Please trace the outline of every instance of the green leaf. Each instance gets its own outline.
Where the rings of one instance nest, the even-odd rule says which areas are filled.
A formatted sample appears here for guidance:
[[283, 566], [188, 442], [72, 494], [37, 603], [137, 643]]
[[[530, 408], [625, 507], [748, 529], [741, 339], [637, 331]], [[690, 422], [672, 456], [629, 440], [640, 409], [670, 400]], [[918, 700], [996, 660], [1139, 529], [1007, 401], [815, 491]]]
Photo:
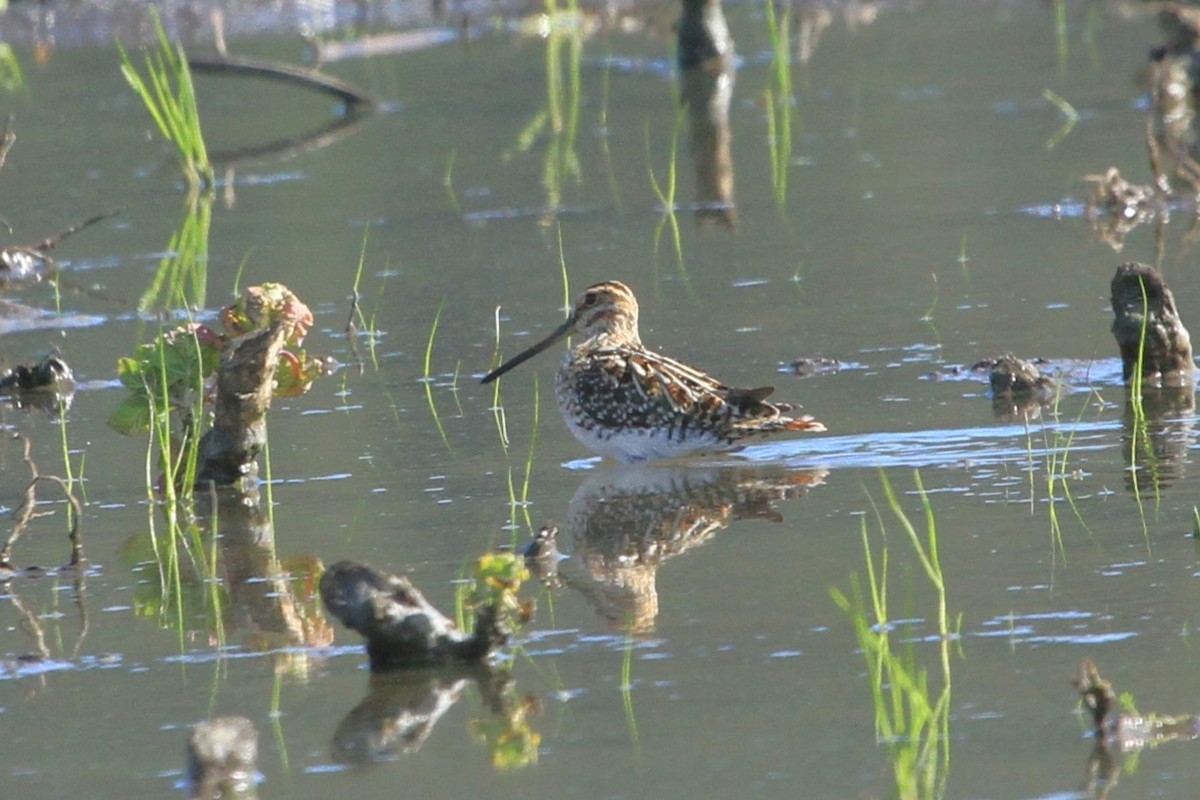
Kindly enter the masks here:
[[150, 430], [150, 418], [149, 407], [144, 397], [128, 397], [112, 413], [108, 420], [108, 424], [111, 428], [124, 435], [131, 435], [145, 433]]

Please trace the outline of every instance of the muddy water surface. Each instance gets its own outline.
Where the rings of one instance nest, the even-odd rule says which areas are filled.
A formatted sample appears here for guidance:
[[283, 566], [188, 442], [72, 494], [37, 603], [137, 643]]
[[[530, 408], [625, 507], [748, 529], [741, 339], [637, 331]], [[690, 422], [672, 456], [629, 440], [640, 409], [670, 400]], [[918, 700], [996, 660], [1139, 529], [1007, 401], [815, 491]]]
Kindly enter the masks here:
[[[119, 206], [120, 216], [63, 242], [64, 292], [42, 285], [6, 292], [0, 358], [8, 365], [59, 348], [82, 384], [64, 421], [4, 408], [0, 427], [26, 436], [43, 471], [62, 473], [64, 438], [87, 499], [82, 526], [90, 565], [84, 580], [21, 577], [6, 584], [0, 608], [4, 792], [59, 798], [169, 796], [183, 780], [183, 742], [190, 724], [218, 713], [244, 713], [260, 728], [261, 797], [511, 796], [552, 797], [891, 796], [908, 735], [880, 742], [869, 671], [852, 620], [829, 596], [865, 576], [864, 525], [877, 569], [886, 546], [893, 644], [929, 673], [933, 701], [945, 687], [935, 591], [886, 499], [885, 480], [924, 535], [915, 467], [934, 513], [951, 628], [949, 709], [938, 755], [904, 791], [908, 797], [1088, 797], [1088, 741], [1068, 681], [1087, 656], [1145, 711], [1193, 712], [1197, 570], [1192, 415], [1175, 412], [1136, 485], [1106, 290], [1119, 261], [1156, 259], [1152, 231], [1134, 231], [1120, 254], [1094, 236], [1081, 212], [1086, 176], [1113, 165], [1144, 181], [1144, 91], [1134, 80], [1158, 34], [1152, 21], [1104, 4], [1067, 4], [1061, 49], [1048, 3], [933, 4], [859, 20], [805, 18], [819, 35], [809, 61], [790, 66], [792, 149], [772, 159], [768, 105], [780, 86], [761, 4], [727, 8], [741, 62], [729, 103], [736, 228], [696, 223], [697, 170], [672, 68], [671, 7], [629, 13], [627, 23], [580, 37], [573, 85], [570, 37], [549, 40], [497, 25], [466, 43], [327, 67], [385, 99], [387, 110], [324, 150], [244, 161], [226, 173], [212, 212], [204, 309], [216, 310], [240, 282], [284, 281], [317, 312], [310, 349], [354, 361], [342, 331], [363, 238], [362, 307], [377, 329], [372, 362], [365, 330], [357, 344], [366, 361], [275, 407], [271, 415], [272, 537], [221, 544], [222, 581], [186, 578], [177, 593], [163, 587], [162, 514], [147, 504], [146, 447], [105, 427], [122, 391], [113, 383], [115, 362], [158, 329], [135, 308], [187, 210], [174, 164], [121, 79], [112, 48], [17, 49], [26, 84], [1, 99], [19, 139], [0, 175], [13, 242], [34, 241], [76, 220]], [[830, 431], [695, 465], [625, 470], [598, 464], [569, 436], [550, 400], [555, 353], [502, 380], [508, 449], [498, 433], [491, 389], [474, 381], [492, 365], [499, 305], [501, 351], [511, 355], [561, 320], [564, 262], [572, 293], [597, 280], [622, 279], [639, 293], [645, 341], [740, 385], [775, 384], [779, 398], [801, 401]], [[407, 742], [345, 721], [360, 702], [392, 721], [404, 704], [369, 681], [357, 637], [331, 629], [305, 600], [313, 563], [350, 558], [408, 574], [446, 609], [465, 566], [487, 548], [527, 541], [542, 523], [557, 523], [566, 559], [513, 660], [514, 695], [535, 697], [536, 764], [500, 770], [502, 723], [470, 682]], [[232, 150], [319, 127], [334, 110], [304, 93], [229, 79], [198, 78], [206, 135], [213, 150]], [[928, 376], [1005, 351], [1083, 364], [1072, 390], [1032, 420], [996, 417], [982, 381]], [[1193, 745], [1173, 743], [1142, 754], [1108, 796], [1193, 797], [1197, 771]], [[1168, 227], [1161, 265], [1188, 323], [1200, 320], [1200, 279], [1179, 218]], [[62, 507], [47, 490], [48, 511], [16, 549], [18, 564], [54, 565], [64, 558]], [[28, 475], [18, 442], [0, 445], [0, 508], [17, 507]], [[299, 59], [293, 38], [237, 38], [233, 50], [262, 57]], [[802, 355], [839, 359], [841, 371], [800, 379], [786, 366]], [[678, 247], [654, 184], [666, 191], [674, 174]], [[1066, 120], [1045, 90], [1074, 104], [1079, 121], [1055, 142]], [[441, 313], [424, 381], [426, 346], [440, 304]], [[561, 59], [557, 81], [548, 77], [547, 47]]]

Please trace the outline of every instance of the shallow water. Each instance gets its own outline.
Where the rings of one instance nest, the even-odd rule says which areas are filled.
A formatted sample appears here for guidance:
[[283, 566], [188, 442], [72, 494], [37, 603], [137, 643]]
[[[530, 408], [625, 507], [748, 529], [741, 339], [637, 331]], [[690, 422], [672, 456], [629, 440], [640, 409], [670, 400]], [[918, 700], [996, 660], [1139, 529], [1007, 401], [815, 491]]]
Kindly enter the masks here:
[[[794, 139], [783, 203], [773, 190], [764, 95], [775, 79], [761, 5], [728, 6], [740, 58], [730, 109], [737, 229], [695, 223], [695, 169], [670, 67], [673, 8], [651, 8], [581, 41], [577, 135], [521, 137], [548, 107], [546, 40], [476, 19], [486, 35], [421, 51], [328, 66], [389, 104], [335, 144], [283, 160], [261, 157], [222, 174], [210, 232], [205, 308], [222, 306], [236, 282], [284, 281], [318, 317], [307, 348], [353, 363], [342, 329], [365, 236], [364, 310], [379, 331], [372, 361], [322, 380], [304, 397], [277, 402], [271, 415], [272, 537], [221, 543], [222, 583], [185, 582], [182, 601], [163, 599], [151, 530], [163, 534], [162, 515], [147, 506], [145, 441], [121, 438], [104, 424], [120, 398], [114, 363], [158, 328], [134, 311], [187, 208], [174, 164], [123, 82], [110, 46], [52, 48], [46, 59], [19, 43], [26, 86], [3, 97], [19, 139], [0, 175], [13, 242], [31, 242], [102, 210], [122, 213], [63, 242], [61, 312], [48, 284], [7, 291], [0, 359], [15, 364], [59, 347], [81, 383], [63, 427], [47, 415], [0, 408], [0, 427], [27, 436], [43, 472], [63, 473], [63, 436], [83, 477], [86, 577], [20, 577], [7, 584], [0, 653], [46, 657], [5, 663], [0, 689], [6, 743], [0, 769], [9, 791], [44, 797], [164, 796], [181, 783], [187, 727], [214, 714], [244, 713], [260, 728], [260, 797], [421, 796], [885, 796], [894, 793], [896, 749], [878, 741], [870, 681], [852, 621], [829, 597], [865, 574], [864, 524], [877, 568], [886, 543], [895, 645], [908, 641], [936, 696], [943, 684], [934, 593], [884, 494], [885, 478], [923, 531], [916, 467], [935, 516], [949, 615], [956, 623], [946, 764], [932, 771], [947, 797], [1084, 797], [1089, 749], [1069, 681], [1086, 656], [1145, 712], [1196, 712], [1190, 659], [1198, 584], [1193, 414], [1167, 411], [1132, 481], [1130, 431], [1109, 328], [1108, 281], [1121, 260], [1155, 260], [1153, 231], [1135, 230], [1119, 254], [1095, 237], [1081, 211], [1087, 176], [1112, 166], [1145, 181], [1144, 98], [1135, 78], [1158, 35], [1151, 20], [1102, 4], [1067, 4], [1066, 53], [1057, 50], [1052, 5], [1003, 2], [884, 7], [870, 24], [830, 17], [810, 62], [792, 66]], [[324, 626], [303, 601], [313, 563], [353, 559], [407, 574], [446, 610], [465, 567], [486, 548], [524, 542], [541, 524], [556, 523], [565, 559], [512, 663], [516, 695], [536, 697], [537, 764], [499, 771], [480, 732], [497, 722], [471, 683], [414, 747], [395, 746], [371, 766], [347, 762], [338, 727], [371, 689], [356, 636]], [[828, 434], [769, 442], [686, 466], [621, 470], [597, 462], [570, 437], [551, 402], [556, 354], [539, 357], [501, 382], [510, 449], [498, 437], [491, 389], [472, 380], [492, 366], [498, 305], [502, 353], [511, 355], [561, 320], [564, 261], [572, 293], [597, 280], [622, 279], [638, 293], [645, 341], [738, 385], [772, 384], [827, 425]], [[197, 78], [208, 143], [219, 152], [317, 128], [334, 110], [298, 91], [227, 79]], [[1009, 351], [1085, 365], [1069, 392], [1028, 422], [995, 416], [984, 382], [929, 379], [940, 370]], [[1173, 742], [1139, 755], [1109, 796], [1192, 797], [1197, 771], [1192, 744]], [[1183, 217], [1168, 226], [1162, 266], [1187, 323], [1200, 303]], [[66, 552], [59, 495], [42, 492], [57, 517], [37, 520], [15, 549], [18, 564], [60, 564]], [[0, 444], [0, 509], [16, 508], [28, 478], [18, 442]], [[677, 119], [679, 254], [651, 180], [668, 181]], [[234, 38], [236, 53], [298, 59], [294, 38]], [[803, 380], [789, 373], [796, 357], [836, 357], [845, 368]], [[1080, 121], [1050, 148], [1064, 120], [1045, 88], [1074, 104]], [[426, 345], [441, 303], [430, 359], [436, 426], [423, 381]], [[578, 158], [578, 178], [553, 170], [555, 147]]]

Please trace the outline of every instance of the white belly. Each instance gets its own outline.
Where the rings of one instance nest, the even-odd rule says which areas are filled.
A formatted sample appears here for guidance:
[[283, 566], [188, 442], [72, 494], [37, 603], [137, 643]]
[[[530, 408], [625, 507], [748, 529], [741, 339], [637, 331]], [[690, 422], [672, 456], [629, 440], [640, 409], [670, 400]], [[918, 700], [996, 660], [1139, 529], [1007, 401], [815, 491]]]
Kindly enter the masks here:
[[676, 437], [669, 438], [665, 429], [633, 428], [618, 430], [599, 426], [583, 427], [564, 413], [564, 419], [571, 433], [588, 449], [600, 455], [625, 463], [633, 463], [677, 457], [708, 451], [727, 449], [731, 446], [714, 436], [704, 435], [691, 435], [681, 441]]

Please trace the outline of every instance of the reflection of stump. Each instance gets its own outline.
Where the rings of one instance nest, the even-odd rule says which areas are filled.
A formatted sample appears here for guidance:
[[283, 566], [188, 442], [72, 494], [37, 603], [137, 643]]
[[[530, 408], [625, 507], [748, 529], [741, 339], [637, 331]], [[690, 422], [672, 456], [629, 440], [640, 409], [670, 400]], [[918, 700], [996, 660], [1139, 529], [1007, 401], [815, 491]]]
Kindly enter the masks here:
[[231, 636], [236, 632], [245, 648], [256, 651], [272, 651], [276, 665], [304, 671], [311, 656], [310, 648], [328, 646], [334, 637], [332, 625], [320, 611], [314, 583], [323, 566], [315, 557], [298, 555], [282, 559], [277, 556], [271, 520], [262, 508], [258, 488], [219, 487], [213, 492], [196, 492], [196, 512], [202, 525], [217, 525], [218, 574], [228, 593], [228, 602], [223, 605], [224, 623]]
[[678, 55], [681, 72], [681, 102], [687, 107], [691, 148], [696, 173], [696, 219], [700, 224], [717, 223], [732, 228], [737, 223], [734, 205], [734, 178], [729, 111], [734, 81], [734, 45], [719, 0], [683, 0], [683, 13], [678, 25]]
[[201, 722], [194, 727], [187, 744], [188, 770], [192, 798], [250, 798], [254, 796], [257, 753], [257, 732], [250, 720], [240, 716], [228, 716]]
[[480, 681], [487, 671], [482, 668], [467, 668], [458, 670], [410, 670], [372, 675], [369, 694], [342, 719], [334, 735], [331, 746], [335, 760], [344, 763], [369, 763], [419, 750], [440, 719], [458, 700], [466, 686], [474, 679]]
[[1190, 420], [1195, 410], [1195, 393], [1191, 384], [1184, 386], [1147, 386], [1142, 388], [1140, 402], [1127, 396], [1125, 407], [1122, 446], [1125, 463], [1131, 466], [1125, 478], [1130, 489], [1157, 491], [1184, 477], [1188, 454], [1195, 436]]
[[1151, 383], [1174, 387], [1192, 382], [1194, 365], [1189, 333], [1179, 318], [1172, 294], [1155, 267], [1135, 262], [1129, 262], [1119, 266], [1111, 282], [1111, 303], [1115, 317], [1112, 329], [1121, 353], [1124, 380], [1131, 381], [1141, 364], [1141, 378]]
[[369, 764], [419, 750], [443, 716], [460, 698], [467, 687], [473, 684], [479, 692], [480, 714], [468, 724], [473, 736], [487, 744], [494, 766], [501, 769], [522, 767], [536, 762], [540, 737], [529, 722], [529, 712], [536, 709], [536, 704], [519, 696], [510, 671], [479, 664], [461, 664], [440, 667], [371, 673], [368, 694], [342, 720], [333, 736], [331, 750], [335, 761], [352, 764]]

